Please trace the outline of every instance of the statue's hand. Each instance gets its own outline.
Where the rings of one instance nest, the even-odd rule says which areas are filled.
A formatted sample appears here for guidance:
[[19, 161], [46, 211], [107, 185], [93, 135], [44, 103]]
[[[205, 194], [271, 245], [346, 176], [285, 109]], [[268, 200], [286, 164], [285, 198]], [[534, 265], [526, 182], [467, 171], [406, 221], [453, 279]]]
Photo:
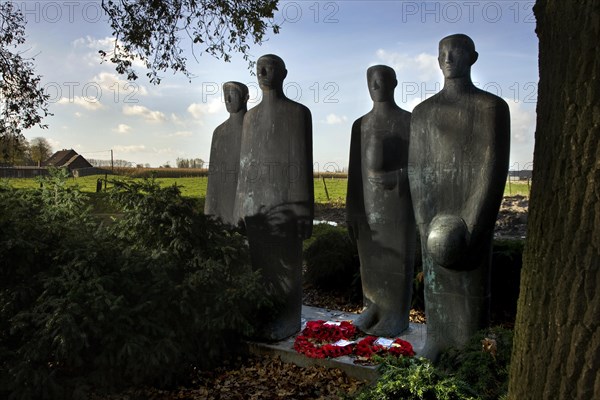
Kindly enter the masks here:
[[429, 254], [435, 263], [443, 267], [454, 270], [462, 270], [469, 269], [469, 265], [464, 262], [467, 254], [468, 229], [463, 219], [458, 216], [449, 214], [445, 215], [441, 214], [434, 217], [429, 227], [429, 231], [426, 244], [427, 250]]

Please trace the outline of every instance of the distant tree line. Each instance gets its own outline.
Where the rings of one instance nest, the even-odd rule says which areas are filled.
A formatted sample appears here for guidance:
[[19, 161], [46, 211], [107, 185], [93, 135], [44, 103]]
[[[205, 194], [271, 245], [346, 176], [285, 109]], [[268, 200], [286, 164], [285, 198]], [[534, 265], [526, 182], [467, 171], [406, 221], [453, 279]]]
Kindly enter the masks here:
[[8, 134], [0, 137], [0, 165], [5, 166], [32, 166], [39, 165], [50, 157], [53, 153], [52, 148], [47, 139], [40, 137], [36, 137], [29, 142], [26, 138], [21, 135], [14, 135]]
[[[114, 164], [114, 167], [123, 168], [151, 168], [151, 165], [148, 163], [143, 164], [139, 163], [134, 163], [126, 160], [122, 160], [118, 159], [111, 162], [111, 160], [93, 159], [86, 159], [95, 167], [110, 167]], [[196, 168], [200, 169], [204, 167], [205, 163], [203, 159], [197, 158], [192, 158], [188, 159], [184, 158], [176, 158], [176, 168]], [[161, 165], [161, 168], [171, 168], [170, 162], [166, 162], [165, 164]]]
[[94, 159], [87, 159], [90, 164], [95, 167], [110, 167], [112, 166], [122, 168], [122, 167], [129, 168], [134, 168], [132, 167], [141, 168], [151, 168], [151, 165], [149, 163], [143, 164], [139, 163], [139, 164], [134, 163], [126, 160], [118, 159], [111, 161], [112, 160]]
[[192, 158], [188, 159], [184, 158], [177, 158], [176, 161], [177, 168], [203, 168], [205, 161], [199, 158]]

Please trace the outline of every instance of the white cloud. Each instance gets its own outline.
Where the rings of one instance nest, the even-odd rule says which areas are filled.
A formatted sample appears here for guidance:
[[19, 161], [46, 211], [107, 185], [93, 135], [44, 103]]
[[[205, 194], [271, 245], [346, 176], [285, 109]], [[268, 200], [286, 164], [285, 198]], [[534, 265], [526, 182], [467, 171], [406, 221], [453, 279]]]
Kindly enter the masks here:
[[133, 153], [142, 152], [146, 149], [145, 145], [124, 145], [126, 146], [121, 145], [117, 145], [112, 147], [115, 152], [120, 153]]
[[70, 98], [63, 97], [57, 101], [58, 104], [73, 104], [85, 108], [85, 109], [94, 111], [103, 108], [103, 106], [100, 102], [98, 98], [88, 97], [75, 96], [69, 99]]
[[325, 122], [326, 124], [331, 125], [342, 124], [342, 123], [347, 121], [349, 119], [345, 116], [339, 116], [335, 114], [331, 113], [332, 114], [327, 115]]
[[97, 39], [91, 36], [87, 35], [88, 36], [82, 37], [77, 39], [72, 42], [73, 47], [77, 48], [81, 48], [98, 49], [96, 50], [105, 49], [109, 49], [114, 47], [115, 39], [114, 37], [108, 37]]
[[58, 149], [60, 148], [60, 144], [61, 142], [55, 139], [50, 138], [46, 137], [46, 139], [50, 145], [52, 149]]
[[172, 137], [189, 137], [193, 135], [194, 134], [190, 131], [177, 131], [167, 136]]
[[403, 81], [407, 77], [412, 78], [416, 73], [416, 78], [425, 81], [441, 79], [441, 72], [438, 63], [437, 56], [425, 53], [421, 53], [415, 56], [394, 52], [390, 52], [380, 48], [376, 53], [377, 57], [388, 65], [396, 70], [398, 80]]
[[119, 125], [115, 128], [113, 128], [113, 131], [120, 134], [127, 134], [131, 133], [131, 128], [129, 125], [123, 124], [117, 124]]
[[169, 147], [166, 148], [153, 148], [153, 153], [164, 155], [166, 154], [169, 155], [176, 155], [180, 154], [173, 149]]
[[170, 118], [170, 120], [174, 123], [178, 125], [184, 125], [184, 123], [182, 119], [177, 115], [175, 113], [171, 113]]
[[117, 74], [106, 72], [102, 72], [92, 78], [92, 82], [98, 84], [104, 92], [112, 98], [115, 102], [136, 103], [138, 102], [137, 96], [144, 96], [148, 95], [148, 90], [136, 82], [130, 82], [120, 78]]
[[[88, 35], [87, 36], [79, 38], [71, 42], [73, 48], [89, 50], [84, 57], [88, 65], [93, 66], [97, 66], [100, 61], [100, 57], [97, 51], [102, 50], [106, 51], [109, 57], [115, 46], [115, 37], [96, 38]], [[145, 69], [146, 65], [143, 61], [136, 57], [132, 62], [134, 68], [141, 68]], [[122, 41], [118, 43], [122, 46]]]
[[130, 116], [139, 116], [143, 117], [146, 121], [153, 122], [161, 122], [166, 120], [165, 114], [159, 111], [153, 111], [144, 106], [137, 105], [129, 106], [128, 105], [123, 107], [123, 114]]
[[78, 118], [82, 117], [83, 115], [83, 114], [79, 112], [75, 112], [74, 115]]
[[529, 143], [532, 143], [535, 135], [536, 119], [536, 114], [534, 110], [525, 109], [522, 102], [515, 102], [514, 99], [504, 98], [504, 100], [508, 103], [510, 112], [511, 124], [511, 139], [514, 145]]
[[210, 114], [214, 114], [225, 110], [225, 106], [220, 98], [215, 98], [206, 103], [192, 103], [187, 109], [194, 119], [200, 120], [206, 115]]

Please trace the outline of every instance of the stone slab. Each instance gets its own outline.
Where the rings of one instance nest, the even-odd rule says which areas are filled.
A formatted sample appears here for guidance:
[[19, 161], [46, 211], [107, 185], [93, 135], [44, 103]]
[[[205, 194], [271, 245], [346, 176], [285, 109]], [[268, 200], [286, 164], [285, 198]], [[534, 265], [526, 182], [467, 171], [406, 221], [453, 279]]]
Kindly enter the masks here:
[[[345, 372], [347, 375], [360, 380], [373, 381], [377, 379], [379, 375], [376, 366], [372, 366], [356, 364], [353, 362], [357, 359], [349, 356], [327, 359], [317, 359], [309, 358], [297, 352], [293, 348], [294, 341], [297, 334], [284, 340], [274, 343], [268, 343], [248, 342], [249, 350], [252, 354], [278, 356], [285, 362], [292, 363], [304, 367], [313, 366], [313, 365], [339, 369]], [[306, 322], [315, 320], [336, 321], [353, 321], [357, 318], [358, 314], [307, 306], [303, 306], [302, 311], [302, 329], [305, 326]], [[420, 324], [410, 323], [409, 328], [398, 337], [411, 343], [417, 354], [424, 346], [426, 334], [426, 324]]]

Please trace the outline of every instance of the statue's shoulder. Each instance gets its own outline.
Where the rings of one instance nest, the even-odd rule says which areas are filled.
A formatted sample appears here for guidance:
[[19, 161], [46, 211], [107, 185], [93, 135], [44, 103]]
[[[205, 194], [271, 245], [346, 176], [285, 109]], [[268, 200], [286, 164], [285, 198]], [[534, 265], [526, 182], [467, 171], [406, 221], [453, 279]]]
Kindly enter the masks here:
[[289, 108], [310, 115], [311, 113], [308, 107], [300, 103], [290, 99], [286, 97], [285, 100], [285, 106]]
[[259, 112], [261, 105], [260, 103], [255, 106], [251, 108], [246, 112], [244, 116], [244, 120], [255, 115]]
[[224, 121], [216, 127], [214, 131], [215, 133], [220, 132], [227, 129], [227, 128], [230, 124], [230, 122], [229, 117], [228, 119]]
[[481, 103], [481, 105], [487, 108], [495, 108], [504, 109], [508, 110], [508, 105], [504, 99], [492, 93], [477, 88], [474, 93], [477, 101]]
[[228, 120], [226, 120], [215, 128], [213, 132], [213, 138], [216, 139], [221, 137], [226, 134], [227, 130], [228, 122]]
[[428, 113], [439, 104], [440, 100], [440, 94], [439, 92], [434, 95], [424, 100], [416, 106], [414, 108], [412, 112], [412, 118], [417, 118], [422, 115]]
[[257, 120], [261, 120], [261, 114], [263, 107], [261, 103], [259, 103], [250, 109], [245, 113], [243, 121], [243, 125], [245, 126], [249, 124], [255, 124]]
[[396, 116], [400, 118], [401, 119], [410, 119], [412, 115], [412, 113], [399, 107], [394, 111], [394, 112]]

